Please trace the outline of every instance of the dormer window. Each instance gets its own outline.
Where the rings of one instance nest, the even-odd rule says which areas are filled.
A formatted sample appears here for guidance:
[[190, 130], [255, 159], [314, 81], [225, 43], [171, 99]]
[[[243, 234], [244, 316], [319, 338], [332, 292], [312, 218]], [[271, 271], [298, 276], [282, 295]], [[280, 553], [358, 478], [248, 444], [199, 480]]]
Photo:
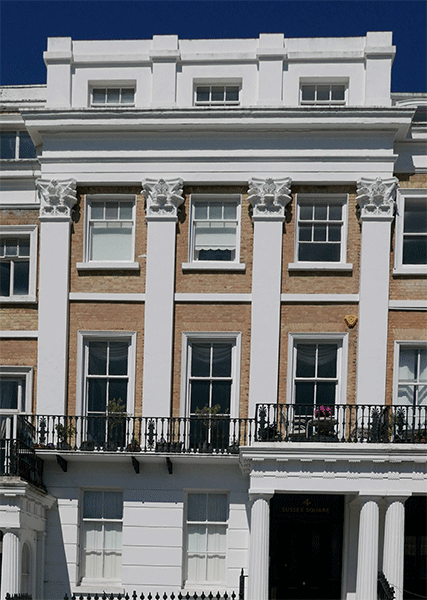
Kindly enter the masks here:
[[347, 103], [346, 92], [347, 85], [343, 83], [302, 83], [300, 89], [300, 105], [344, 105]]
[[203, 84], [195, 86], [195, 106], [238, 106], [240, 103], [240, 86], [235, 84], [229, 85], [214, 84], [214, 85]]
[[91, 106], [102, 106], [106, 105], [111, 106], [117, 105], [134, 106], [135, 87], [94, 87], [91, 91]]

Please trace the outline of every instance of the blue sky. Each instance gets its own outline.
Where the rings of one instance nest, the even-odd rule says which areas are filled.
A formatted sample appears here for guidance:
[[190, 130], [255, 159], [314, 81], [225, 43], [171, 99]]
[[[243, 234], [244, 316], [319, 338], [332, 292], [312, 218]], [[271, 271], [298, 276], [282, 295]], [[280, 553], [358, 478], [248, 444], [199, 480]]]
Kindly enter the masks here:
[[50, 36], [70, 36], [75, 39], [140, 39], [151, 38], [153, 34], [176, 34], [182, 38], [196, 38], [257, 37], [260, 32], [282, 32], [288, 37], [362, 36], [369, 30], [393, 30], [397, 53], [393, 68], [392, 91], [427, 92], [426, 58], [427, 4], [424, 0], [290, 0], [273, 1], [229, 0], [132, 0], [91, 0], [2, 0], [0, 6], [1, 59], [0, 68], [0, 81], [1, 85], [45, 83], [46, 74], [42, 54], [46, 47], [46, 38]]

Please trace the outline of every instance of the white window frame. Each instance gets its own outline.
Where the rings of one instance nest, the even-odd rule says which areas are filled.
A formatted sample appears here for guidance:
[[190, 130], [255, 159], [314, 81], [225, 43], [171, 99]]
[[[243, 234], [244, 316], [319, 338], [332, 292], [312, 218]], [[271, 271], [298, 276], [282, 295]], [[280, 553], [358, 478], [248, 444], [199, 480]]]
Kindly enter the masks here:
[[[205, 80], [201, 79], [195, 79], [193, 82], [193, 105], [196, 107], [220, 107], [241, 106], [242, 80], [240, 79], [209, 79]], [[236, 101], [214, 101], [210, 100], [205, 102], [201, 101], [197, 101], [197, 87], [209, 87], [210, 89], [214, 87], [223, 87], [225, 92], [226, 87], [238, 87], [238, 100]]]
[[[404, 188], [400, 188], [397, 193], [396, 204], [397, 202], [396, 211], [395, 244], [393, 275], [408, 275], [427, 274], [427, 264], [403, 264], [403, 248], [404, 226], [404, 217], [405, 203], [406, 199], [417, 200], [424, 202], [427, 210], [427, 189]], [[426, 233], [426, 242], [427, 240], [427, 231]]]
[[[95, 82], [89, 84], [89, 106], [92, 108], [96, 108], [98, 107], [103, 108], [118, 107], [122, 108], [131, 107], [135, 107], [136, 85], [135, 81], [128, 83], [123, 83], [114, 81], [116, 82]], [[108, 94], [107, 90], [119, 90], [119, 102], [109, 103], [106, 101], [103, 103], [93, 103], [93, 94], [94, 90], [106, 90], [106, 95]], [[123, 89], [133, 89], [134, 93], [134, 99], [132, 103], [126, 103], [121, 102], [122, 92]]]
[[[316, 106], [331, 106], [336, 107], [348, 105], [349, 93], [349, 80], [346, 78], [327, 77], [323, 78], [301, 78], [299, 84], [299, 104], [302, 106], [307, 106], [311, 107]], [[335, 101], [331, 100], [319, 101], [320, 100], [308, 101], [302, 99], [302, 87], [308, 85], [315, 86], [317, 93], [317, 86], [324, 86], [343, 86], [344, 88], [344, 100]]]
[[417, 350], [422, 349], [427, 349], [427, 340], [396, 340], [394, 343], [394, 357], [393, 380], [393, 405], [399, 405], [398, 397], [399, 375], [399, 369], [400, 349], [403, 348], [413, 349]]
[[128, 383], [126, 411], [128, 415], [134, 415], [135, 397], [136, 355], [136, 332], [114, 331], [78, 331], [78, 338], [77, 378], [76, 401], [76, 416], [87, 416], [87, 411], [86, 378], [88, 362], [88, 343], [92, 341], [127, 341], [129, 344], [128, 359]]
[[183, 332], [182, 337], [181, 392], [180, 417], [190, 417], [190, 370], [191, 366], [190, 355], [190, 345], [193, 343], [224, 343], [232, 345], [232, 355], [231, 376], [232, 380], [230, 400], [230, 419], [239, 418], [240, 382], [241, 344], [241, 332]]
[[38, 226], [36, 225], [21, 225], [17, 226], [11, 225], [9, 226], [5, 225], [0, 227], [0, 234], [1, 238], [9, 237], [10, 238], [20, 238], [27, 237], [30, 243], [29, 258], [29, 276], [28, 295], [22, 295], [0, 296], [0, 303], [36, 303], [37, 262]]
[[[349, 203], [348, 194], [332, 194], [323, 193], [319, 194], [296, 194], [295, 207], [295, 227], [294, 250], [294, 262], [288, 264], [288, 270], [313, 270], [336, 271], [351, 271], [353, 267], [352, 263], [347, 263], [347, 246], [348, 224], [348, 205]], [[299, 261], [298, 256], [299, 242], [300, 206], [305, 203], [310, 204], [316, 204], [316, 199], [320, 202], [329, 200], [334, 203], [342, 203], [342, 217], [341, 221], [336, 221], [342, 223], [340, 249], [340, 260], [336, 262], [334, 261]], [[327, 221], [332, 224], [335, 222]]]
[[313, 344], [317, 343], [332, 344], [337, 344], [337, 383], [335, 405], [345, 405], [347, 400], [347, 382], [348, 360], [348, 333], [290, 333], [288, 340], [287, 390], [287, 405], [295, 405], [295, 386], [297, 347], [299, 343]]
[[[140, 267], [139, 263], [134, 261], [135, 253], [136, 219], [136, 196], [133, 194], [89, 194], [85, 196], [85, 217], [84, 250], [84, 262], [76, 264], [79, 270], [138, 270]], [[134, 258], [127, 261], [115, 261], [111, 260], [99, 261], [90, 260], [90, 205], [97, 202], [133, 202], [132, 213], [132, 220], [133, 224], [132, 233], [132, 245], [131, 256]]]
[[[199, 193], [190, 195], [189, 246], [188, 263], [183, 263], [182, 270], [204, 270], [241, 271], [245, 270], [245, 265], [240, 262], [241, 228], [241, 221], [242, 199], [241, 194], [208, 194]], [[194, 259], [194, 243], [195, 239], [194, 228], [194, 220], [195, 204], [198, 202], [225, 202], [236, 203], [236, 219], [237, 223], [236, 234], [236, 246], [234, 259], [230, 261], [202, 261]]]
[[23, 400], [24, 406], [24, 410], [22, 411], [19, 406], [19, 398], [18, 401], [18, 409], [1, 409], [1, 414], [31, 414], [32, 410], [32, 396], [33, 374], [33, 367], [20, 366], [0, 365], [0, 378], [7, 377], [25, 380], [25, 396]]
[[[115, 492], [124, 494], [123, 488], [86, 488], [80, 489], [79, 498], [79, 522], [80, 526], [79, 553], [79, 573], [78, 586], [88, 586], [95, 585], [99, 590], [99, 584], [103, 584], [103, 585], [114, 589], [115, 586], [120, 586], [122, 582], [122, 578], [118, 579], [108, 579], [104, 578], [100, 579], [92, 579], [83, 576], [83, 564], [84, 560], [83, 556], [84, 550], [83, 542], [84, 526], [84, 518], [83, 514], [84, 504], [84, 496], [85, 492]], [[122, 522], [122, 569], [123, 567], [123, 542], [124, 520], [124, 497], [123, 500], [123, 514], [122, 519], [102, 519], [102, 521], [107, 521]], [[88, 519], [88, 521], [95, 521], [95, 519]]]
[[14, 143], [15, 148], [14, 157], [9, 158], [5, 158], [1, 157], [1, 160], [11, 160], [28, 161], [32, 161], [37, 160], [37, 153], [35, 148], [35, 157], [20, 157], [20, 142], [21, 134], [25, 134], [29, 136], [31, 141], [31, 138], [26, 130], [9, 130], [3, 129], [1, 133], [8, 134], [8, 133], [15, 134], [15, 145]]
[[[186, 579], [188, 567], [188, 496], [191, 494], [226, 495], [227, 499], [227, 520], [220, 524], [225, 524], [226, 530], [225, 568], [225, 576], [227, 580], [228, 562], [228, 556], [229, 552], [228, 543], [228, 536], [230, 517], [230, 497], [229, 490], [217, 489], [184, 489], [184, 520], [183, 524], [184, 532], [184, 545], [182, 579], [182, 587], [201, 588], [205, 589], [206, 584], [213, 585], [223, 585], [227, 581], [191, 581]], [[206, 523], [214, 523], [210, 522], [206, 521]]]

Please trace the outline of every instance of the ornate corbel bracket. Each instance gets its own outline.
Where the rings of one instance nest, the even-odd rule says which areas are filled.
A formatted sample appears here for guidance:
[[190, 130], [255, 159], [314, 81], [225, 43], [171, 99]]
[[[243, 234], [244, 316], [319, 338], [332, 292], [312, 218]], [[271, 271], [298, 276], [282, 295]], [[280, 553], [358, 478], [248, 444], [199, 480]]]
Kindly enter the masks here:
[[177, 218], [178, 208], [184, 201], [183, 192], [183, 180], [179, 178], [166, 181], [161, 178], [158, 180], [147, 179], [143, 181], [143, 186], [142, 193], [145, 195], [147, 204], [146, 209], [146, 217], [167, 218]]
[[360, 209], [360, 220], [362, 221], [366, 218], [373, 217], [377, 219], [382, 217], [388, 219], [393, 218], [394, 214], [395, 200], [396, 190], [398, 186], [398, 179], [394, 177], [384, 180], [379, 177], [375, 179], [361, 178], [357, 183], [357, 193], [356, 202]]
[[253, 210], [252, 218], [279, 219], [284, 221], [286, 205], [291, 201], [290, 189], [291, 183], [291, 178], [286, 178], [273, 180], [272, 178], [262, 179], [252, 178], [249, 180], [248, 201], [252, 206]]
[[76, 180], [72, 179], [58, 181], [54, 179], [50, 180], [38, 179], [36, 185], [41, 204], [39, 217], [60, 218], [71, 218], [71, 210], [77, 201], [76, 194]]

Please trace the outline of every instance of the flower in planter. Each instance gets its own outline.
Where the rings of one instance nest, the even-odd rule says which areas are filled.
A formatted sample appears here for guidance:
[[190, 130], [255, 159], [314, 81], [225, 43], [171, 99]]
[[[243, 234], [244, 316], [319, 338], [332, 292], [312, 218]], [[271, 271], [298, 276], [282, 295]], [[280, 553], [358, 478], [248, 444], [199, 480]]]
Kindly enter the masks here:
[[319, 418], [320, 417], [331, 417], [332, 415], [332, 411], [331, 407], [322, 405], [316, 409], [314, 413], [314, 416]]

